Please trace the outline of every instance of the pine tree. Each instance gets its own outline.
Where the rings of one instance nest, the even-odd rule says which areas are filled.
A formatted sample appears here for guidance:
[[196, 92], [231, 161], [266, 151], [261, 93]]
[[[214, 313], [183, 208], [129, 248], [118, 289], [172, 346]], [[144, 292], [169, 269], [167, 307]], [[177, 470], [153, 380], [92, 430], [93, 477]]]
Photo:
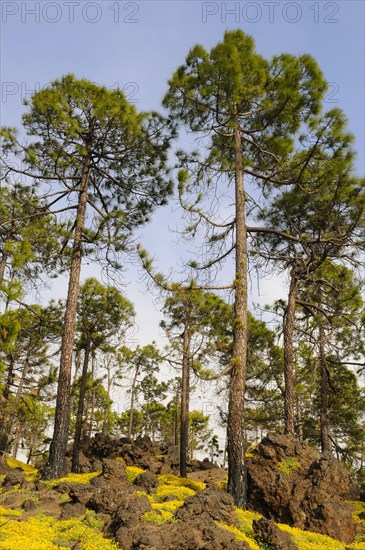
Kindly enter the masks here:
[[[79, 392], [72, 459], [72, 472], [79, 473], [79, 449], [83, 422], [84, 404], [90, 357], [97, 349], [111, 349], [115, 337], [122, 332], [121, 337], [132, 324], [135, 313], [132, 305], [115, 287], [103, 285], [94, 278], [89, 278], [80, 286], [78, 309], [78, 324], [77, 328], [80, 333], [79, 347], [84, 350], [84, 357]], [[114, 342], [115, 347], [118, 342]]]
[[[207, 268], [226, 258], [231, 252], [235, 252], [235, 270], [233, 286], [235, 292], [234, 315], [234, 348], [231, 360], [231, 373], [228, 424], [228, 491], [234, 498], [236, 505], [244, 507], [246, 502], [246, 475], [244, 463], [244, 429], [243, 424], [247, 345], [247, 200], [244, 179], [252, 177], [263, 185], [282, 181], [281, 175], [282, 167], [294, 147], [293, 136], [310, 116], [318, 112], [326, 85], [317, 64], [309, 55], [295, 56], [283, 54], [268, 61], [255, 52], [254, 41], [241, 30], [225, 32], [223, 41], [208, 52], [201, 46], [195, 46], [188, 54], [185, 64], [179, 67], [169, 82], [170, 87], [163, 104], [170, 109], [171, 115], [202, 139], [201, 155], [180, 154], [181, 166], [187, 171], [180, 174], [180, 195], [190, 178], [190, 187], [199, 187], [198, 200], [192, 204], [185, 203], [186, 210], [195, 215], [197, 222], [190, 227], [192, 234], [204, 220], [216, 231], [207, 243], [211, 251], [215, 244], [221, 245], [213, 261], [207, 262]], [[214, 221], [202, 211], [199, 204], [206, 190], [213, 187], [213, 196], [218, 198], [226, 196], [227, 186], [221, 193], [217, 190], [224, 174], [235, 190], [232, 199], [234, 206], [233, 220], [227, 222], [224, 213]], [[211, 212], [217, 212], [216, 203], [212, 202]]]
[[46, 182], [52, 186], [52, 190], [48, 195], [48, 212], [69, 213], [69, 238], [71, 242], [69, 281], [62, 344], [54, 431], [48, 464], [44, 470], [44, 476], [49, 478], [60, 477], [63, 473], [65, 452], [68, 438], [70, 414], [70, 386], [77, 303], [82, 261], [87, 251], [94, 251], [97, 258], [102, 253], [109, 264], [112, 260], [112, 250], [121, 251], [126, 250], [129, 236], [134, 228], [146, 222], [151, 212], [157, 205], [164, 204], [171, 190], [171, 183], [166, 176], [167, 149], [171, 135], [171, 126], [156, 113], [138, 113], [120, 90], [109, 90], [85, 80], [77, 80], [73, 75], [66, 75], [32, 96], [28, 102], [28, 113], [23, 116], [23, 124], [30, 142], [24, 147], [17, 143], [12, 132], [2, 132], [6, 145], [15, 151], [23, 172], [37, 181]]

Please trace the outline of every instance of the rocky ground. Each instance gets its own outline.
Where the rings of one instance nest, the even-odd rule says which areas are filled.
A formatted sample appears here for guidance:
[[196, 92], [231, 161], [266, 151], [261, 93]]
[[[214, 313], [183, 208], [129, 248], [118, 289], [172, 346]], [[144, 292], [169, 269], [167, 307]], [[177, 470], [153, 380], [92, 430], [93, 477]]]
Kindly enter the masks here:
[[[117, 548], [131, 549], [180, 550], [258, 549], [288, 550], [365, 548], [365, 537], [362, 532], [365, 507], [358, 499], [358, 492], [344, 467], [331, 456], [321, 454], [306, 444], [284, 436], [269, 434], [248, 458], [248, 511], [236, 509], [230, 496], [225, 492], [226, 472], [208, 461], [190, 461], [188, 479], [179, 479], [176, 449], [159, 447], [143, 437], [133, 443], [125, 439], [115, 440], [99, 435], [83, 442], [80, 464], [82, 473], [49, 483], [38, 480], [36, 469], [23, 466], [1, 455], [0, 468], [2, 491], [0, 495], [0, 550], [46, 550], [63, 547], [85, 550]], [[27, 530], [47, 519], [50, 541], [42, 538], [42, 522], [32, 546], [25, 542]], [[109, 541], [96, 541], [101, 532]], [[18, 527], [19, 535], [16, 540], [11, 537]]]

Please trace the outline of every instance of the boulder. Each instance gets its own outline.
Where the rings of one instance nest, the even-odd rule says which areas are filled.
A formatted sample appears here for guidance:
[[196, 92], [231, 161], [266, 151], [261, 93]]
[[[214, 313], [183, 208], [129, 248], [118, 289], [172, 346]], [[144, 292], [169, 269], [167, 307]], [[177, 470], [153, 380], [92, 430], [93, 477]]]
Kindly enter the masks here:
[[[6, 459], [6, 455], [4, 451], [0, 450], [0, 475], [3, 475], [9, 472], [9, 468], [7, 465]], [[0, 449], [1, 447], [1, 442], [0, 444]]]
[[150, 493], [157, 487], [158, 483], [158, 479], [156, 475], [149, 471], [147, 471], [143, 473], [138, 475], [134, 481], [134, 484], [140, 488], [148, 493]]
[[17, 469], [11, 469], [6, 475], [2, 483], [3, 488], [11, 486], [12, 487], [19, 484], [20, 485], [26, 481], [24, 474], [21, 470]]
[[123, 550], [251, 550], [247, 543], [239, 541], [235, 541], [234, 535], [216, 525], [213, 521], [201, 518], [197, 518], [188, 522], [176, 523], [159, 527], [147, 524], [146, 526], [141, 525], [135, 530], [132, 541], [129, 545], [125, 545], [125, 539], [119, 541], [123, 544]]
[[230, 525], [236, 525], [235, 507], [233, 499], [229, 494], [224, 492], [215, 486], [212, 486], [187, 498], [183, 506], [177, 510], [175, 515], [178, 520], [185, 522], [198, 518], [204, 518], [208, 521], [217, 521], [229, 524]]
[[298, 547], [294, 543], [291, 538], [289, 534], [279, 529], [272, 520], [268, 520], [264, 518], [259, 519], [261, 520], [254, 520], [252, 526], [253, 524], [253, 529], [260, 541], [266, 545], [268, 545], [271, 550], [298, 550]]
[[23, 508], [25, 512], [34, 511], [36, 508], [37, 510], [37, 504], [31, 499], [26, 499], [22, 504], [22, 508]]
[[60, 517], [61, 518], [59, 519], [66, 520], [83, 515], [86, 513], [86, 507], [82, 504], [78, 502], [76, 503], [66, 503], [63, 507]]
[[344, 501], [354, 497], [354, 486], [345, 467], [329, 454], [322, 454], [307, 444], [289, 436], [268, 434], [258, 446], [253, 458], [247, 459], [248, 487], [248, 507], [277, 522], [286, 523], [292, 526], [324, 534], [346, 543], [352, 541], [356, 534], [356, 527], [352, 520], [352, 510]]

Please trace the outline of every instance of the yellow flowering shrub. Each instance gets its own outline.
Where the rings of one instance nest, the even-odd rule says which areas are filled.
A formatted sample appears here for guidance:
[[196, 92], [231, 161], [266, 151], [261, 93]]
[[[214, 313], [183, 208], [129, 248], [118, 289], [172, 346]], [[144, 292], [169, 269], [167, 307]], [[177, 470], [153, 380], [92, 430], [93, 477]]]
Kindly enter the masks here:
[[296, 459], [292, 457], [289, 457], [279, 462], [278, 463], [277, 465], [280, 471], [287, 475], [290, 475], [302, 467], [301, 466], [300, 464]]
[[184, 502], [183, 500], [174, 500], [172, 501], [163, 502], [161, 503], [152, 501], [151, 506], [153, 509], [158, 510], [162, 510], [167, 511], [172, 513], [174, 512], [185, 503]]
[[53, 488], [61, 483], [78, 484], [88, 484], [94, 477], [98, 476], [102, 472], [88, 472], [90, 473], [77, 474], [71, 473], [64, 477], [58, 479], [52, 480], [45, 482], [46, 486], [49, 488]]
[[132, 484], [137, 477], [137, 476], [145, 472], [145, 470], [136, 466], [127, 466], [125, 469], [126, 474], [128, 481], [130, 481]]
[[156, 490], [156, 491], [153, 495], [153, 502], [162, 502], [167, 499], [174, 500], [180, 500], [184, 501], [186, 498], [195, 494], [195, 491], [187, 487], [180, 486], [166, 485], [159, 485]]
[[202, 482], [199, 482], [189, 478], [183, 478], [176, 476], [172, 474], [167, 474], [163, 475], [158, 475], [159, 485], [166, 485], [179, 486], [186, 487], [191, 489], [195, 492], [204, 490], [206, 488], [206, 484]]
[[9, 521], [2, 525], [0, 532], [0, 550], [18, 550], [22, 549], [31, 550], [56, 550], [62, 547], [70, 547], [77, 544], [80, 550], [117, 550], [119, 547], [116, 543], [104, 538], [98, 530], [100, 527], [100, 522], [95, 521], [91, 514], [87, 514], [86, 518], [82, 517], [68, 520], [58, 520], [50, 516], [40, 515], [30, 518], [25, 522], [21, 522], [14, 520]]
[[63, 495], [62, 493], [58, 501], [58, 504], [64, 504], [70, 502], [72, 502], [72, 500], [69, 496], [69, 495], [64, 493]]
[[291, 527], [285, 524], [278, 524], [278, 527], [282, 530], [290, 534], [294, 542], [298, 547], [299, 550], [344, 550], [346, 546], [348, 546], [327, 536], [315, 533], [308, 531], [301, 530], [297, 528]]
[[235, 540], [242, 541], [246, 542], [249, 546], [251, 550], [261, 550], [261, 548], [254, 539], [250, 537], [240, 530], [235, 527], [220, 522], [216, 522], [217, 525], [222, 528], [234, 534], [235, 536]]
[[20, 510], [13, 509], [7, 508], [0, 506], [0, 516], [3, 517], [19, 517], [21, 516], [23, 512]]
[[170, 512], [165, 510], [151, 510], [153, 511], [146, 512], [141, 518], [141, 520], [148, 523], [152, 523], [156, 525], [163, 525], [163, 524], [171, 522], [173, 519], [173, 513]]
[[253, 520], [259, 520], [262, 516], [258, 513], [247, 510], [239, 509], [241, 508], [236, 508], [235, 512], [236, 514], [240, 531], [248, 535], [253, 535], [254, 533], [252, 526]]
[[29, 481], [33, 481], [37, 479], [38, 479], [39, 475], [37, 468], [30, 464], [26, 464], [18, 460], [13, 458], [7, 457], [6, 460], [7, 466], [12, 469], [19, 468], [22, 470], [25, 475], [26, 479]]
[[365, 512], [365, 503], [360, 501], [346, 501], [347, 504], [352, 508], [353, 512], [353, 519], [356, 523], [360, 523], [365, 524], [365, 521], [360, 519], [359, 516], [360, 513]]

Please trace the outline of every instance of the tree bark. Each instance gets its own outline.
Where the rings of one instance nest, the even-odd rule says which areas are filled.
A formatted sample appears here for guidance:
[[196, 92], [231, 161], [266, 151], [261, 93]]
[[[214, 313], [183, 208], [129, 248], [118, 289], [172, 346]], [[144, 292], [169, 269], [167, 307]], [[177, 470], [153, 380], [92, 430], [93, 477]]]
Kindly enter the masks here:
[[11, 392], [11, 386], [13, 382], [14, 378], [14, 359], [12, 354], [10, 352], [9, 357], [9, 366], [8, 370], [6, 383], [2, 395], [0, 392], [0, 451], [9, 452], [11, 447], [12, 439], [10, 434], [8, 425], [11, 412], [11, 405], [9, 399]]
[[185, 478], [187, 475], [187, 458], [188, 446], [189, 424], [189, 416], [190, 370], [190, 347], [191, 339], [190, 330], [188, 325], [188, 321], [186, 321], [183, 336], [183, 349], [182, 372], [181, 399], [180, 437], [180, 476]]
[[320, 323], [319, 330], [319, 351], [320, 373], [320, 422], [321, 444], [322, 452], [331, 452], [330, 428], [329, 413], [329, 388], [328, 371], [326, 362], [325, 347], [325, 333], [323, 325]]
[[133, 424], [134, 407], [135, 401], [136, 386], [137, 380], [138, 375], [140, 371], [140, 366], [137, 366], [134, 375], [132, 383], [131, 391], [130, 412], [129, 420], [128, 425], [127, 437], [130, 439], [132, 438]]
[[179, 387], [177, 386], [175, 398], [175, 402], [174, 421], [174, 446], [177, 447], [179, 443]]
[[107, 370], [107, 381], [106, 398], [106, 402], [107, 404], [104, 411], [103, 425], [102, 428], [102, 435], [106, 435], [108, 426], [109, 408], [110, 396], [111, 392], [112, 382], [112, 378], [110, 370], [110, 365], [108, 365]]
[[80, 443], [82, 430], [83, 418], [85, 396], [87, 381], [89, 359], [90, 355], [91, 347], [91, 340], [88, 336], [85, 347], [84, 358], [80, 387], [77, 412], [74, 439], [72, 458], [72, 462], [71, 471], [74, 473], [79, 473], [79, 461]]
[[291, 276], [287, 306], [284, 319], [284, 377], [285, 381], [284, 404], [284, 419], [285, 433], [294, 437], [295, 430], [294, 417], [294, 351], [293, 346], [295, 322], [296, 298], [297, 300], [298, 279], [293, 273]]
[[20, 436], [21, 432], [20, 423], [18, 412], [18, 408], [22, 394], [23, 390], [24, 383], [30, 367], [30, 360], [31, 350], [29, 349], [26, 356], [22, 373], [14, 399], [12, 406], [13, 414], [9, 415], [7, 423], [6, 431], [9, 435], [11, 431], [14, 419], [12, 418], [14, 414], [18, 416], [17, 417], [13, 445], [13, 452], [12, 454], [13, 458], [16, 458], [19, 446], [20, 440]]
[[[93, 387], [91, 394], [91, 404], [90, 413], [89, 424], [88, 437], [90, 438], [92, 435], [94, 417], [95, 405], [95, 390]], [[95, 368], [95, 356], [94, 354], [92, 358], [91, 369], [91, 378], [92, 382], [94, 380]]]
[[12, 452], [12, 456], [15, 460], [16, 459], [19, 448], [21, 433], [21, 429], [19, 420], [18, 419], [16, 426], [14, 437]]
[[74, 234], [69, 281], [61, 349], [61, 356], [58, 383], [54, 429], [48, 462], [43, 471], [43, 478], [48, 479], [63, 477], [64, 472], [64, 462], [69, 432], [70, 414], [70, 391], [73, 349], [74, 343], [77, 306], [80, 278], [83, 244], [83, 233], [85, 224], [88, 192], [90, 161], [88, 158], [84, 166], [80, 186], [80, 192]]
[[236, 224], [235, 293], [233, 334], [234, 342], [233, 356], [231, 362], [232, 368], [230, 380], [227, 435], [228, 447], [228, 493], [232, 495], [236, 506], [244, 508], [246, 504], [247, 477], [244, 460], [245, 446], [243, 425], [246, 375], [247, 351], [247, 235], [245, 217], [245, 197], [242, 158], [242, 139], [238, 124], [235, 133], [235, 204]]
[[4, 252], [3, 252], [0, 264], [0, 285], [3, 283], [7, 261], [8, 255]]

